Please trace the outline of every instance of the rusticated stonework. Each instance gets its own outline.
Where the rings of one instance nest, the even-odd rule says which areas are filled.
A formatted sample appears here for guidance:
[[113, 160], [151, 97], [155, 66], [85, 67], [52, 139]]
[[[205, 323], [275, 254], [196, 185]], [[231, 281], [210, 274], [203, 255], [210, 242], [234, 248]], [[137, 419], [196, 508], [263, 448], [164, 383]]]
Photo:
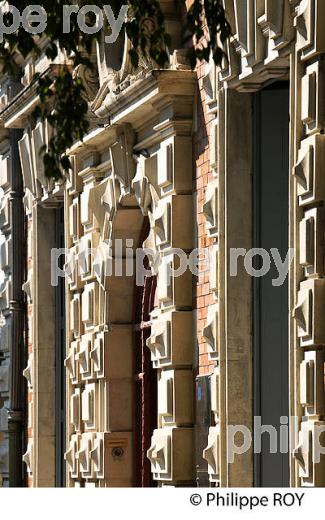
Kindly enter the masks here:
[[[241, 269], [235, 279], [230, 275], [229, 252], [231, 247], [252, 247], [253, 95], [276, 80], [290, 80], [290, 244], [295, 253], [289, 276], [289, 301], [290, 413], [299, 420], [290, 433], [291, 486], [325, 486], [325, 461], [314, 462], [318, 428], [325, 425], [324, 359], [325, 353], [324, 302], [325, 102], [325, 2], [321, 0], [223, 0], [233, 33], [225, 48], [228, 58], [219, 69], [210, 61], [190, 71], [180, 41], [181, 22], [171, 0], [162, 2], [172, 39], [169, 68], [160, 70], [142, 58], [138, 70], [133, 70], [128, 55], [130, 43], [122, 34], [109, 53], [100, 42], [93, 56], [98, 71], [90, 75], [80, 68], [75, 72], [85, 80], [91, 127], [84, 139], [67, 150], [73, 168], [58, 184], [46, 178], [38, 150], [49, 141], [52, 129], [43, 122], [32, 123], [31, 111], [38, 101], [31, 81], [33, 74], [57, 67], [41, 56], [34, 62], [28, 57], [23, 65], [21, 89], [8, 101], [5, 84], [1, 82], [0, 177], [0, 266], [3, 273], [0, 292], [0, 486], [9, 483], [9, 447], [8, 414], [10, 391], [11, 342], [12, 224], [9, 213], [11, 190], [9, 129], [21, 129], [19, 152], [24, 188], [26, 251], [25, 295], [26, 307], [24, 344], [26, 389], [25, 460], [28, 486], [56, 486], [56, 398], [58, 390], [56, 359], [56, 294], [51, 281], [51, 251], [57, 244], [55, 225], [58, 208], [64, 208], [65, 272], [65, 326], [66, 421], [65, 463], [67, 487], [134, 487], [135, 433], [134, 313], [136, 273], [126, 271], [136, 264], [136, 249], [151, 250], [157, 258], [148, 257], [148, 266], [157, 284], [153, 307], [145, 325], [150, 330], [145, 344], [157, 377], [157, 408], [146, 457], [150, 460], [152, 479], [157, 486], [193, 486], [197, 478], [195, 455], [197, 450], [195, 376], [208, 378], [210, 418], [201, 452], [210, 486], [254, 486], [254, 469], [252, 448], [229, 464], [227, 426], [237, 424], [253, 430], [253, 347], [252, 330], [253, 296], [251, 280]], [[194, 277], [189, 270], [169, 282], [170, 269], [178, 267], [177, 248], [189, 257], [194, 248], [210, 248], [210, 271]], [[144, 224], [148, 223], [148, 233], [143, 237]]]

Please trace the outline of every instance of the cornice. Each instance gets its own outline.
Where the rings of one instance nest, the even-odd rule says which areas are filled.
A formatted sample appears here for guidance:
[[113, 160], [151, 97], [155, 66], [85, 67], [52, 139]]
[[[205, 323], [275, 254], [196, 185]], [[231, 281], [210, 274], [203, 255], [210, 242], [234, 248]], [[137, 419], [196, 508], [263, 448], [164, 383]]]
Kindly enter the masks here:
[[[8, 104], [0, 114], [0, 120], [3, 124], [5, 128], [23, 128], [27, 126], [29, 117], [30, 117], [33, 111], [39, 102], [39, 97], [37, 93], [37, 82], [33, 82], [21, 90]], [[52, 64], [40, 75], [43, 76], [49, 75], [54, 77], [57, 72], [64, 65]]]
[[96, 113], [102, 117], [109, 117], [111, 124], [131, 123], [135, 129], [143, 125], [143, 121], [153, 117], [153, 111], [159, 116], [159, 111], [158, 106], [160, 101], [173, 103], [182, 97], [183, 102], [187, 97], [190, 104], [194, 95], [197, 77], [195, 72], [190, 70], [153, 70], [148, 73], [146, 77], [137, 80], [118, 95], [107, 95], [100, 108], [96, 109]]
[[[193, 104], [196, 82], [196, 73], [188, 70], [181, 71], [167, 70], [153, 70], [144, 78], [134, 83], [113, 99], [106, 99], [100, 112], [101, 116], [98, 120], [98, 124], [105, 119], [110, 122], [93, 129], [83, 140], [76, 143], [67, 151], [68, 155], [75, 155], [91, 153], [93, 151], [101, 152], [114, 143], [119, 128], [125, 124], [131, 124], [135, 132], [143, 127], [145, 121], [160, 121], [153, 125], [153, 133], [142, 142], [140, 148], [150, 146], [161, 141], [161, 135], [177, 133], [187, 135], [191, 134]], [[92, 124], [96, 119], [92, 118]], [[140, 146], [135, 145], [136, 150]]]

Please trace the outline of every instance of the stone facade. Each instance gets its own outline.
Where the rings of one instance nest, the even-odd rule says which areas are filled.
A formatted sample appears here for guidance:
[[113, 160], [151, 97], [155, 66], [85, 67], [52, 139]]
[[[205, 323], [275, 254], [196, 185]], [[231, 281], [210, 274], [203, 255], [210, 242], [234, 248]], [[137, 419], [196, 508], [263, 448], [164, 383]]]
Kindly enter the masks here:
[[[48, 140], [51, 130], [45, 123], [31, 124], [31, 111], [38, 101], [30, 81], [33, 71], [53, 73], [55, 66], [42, 59], [24, 64], [22, 84], [9, 91], [5, 81], [2, 85], [1, 103], [0, 182], [2, 187], [0, 221], [3, 238], [0, 257], [4, 277], [0, 297], [0, 477], [4, 486], [9, 484], [9, 451], [10, 369], [17, 344], [11, 344], [12, 308], [11, 282], [15, 253], [12, 249], [9, 201], [12, 190], [10, 132], [19, 131], [19, 154], [24, 190], [24, 323], [25, 431], [21, 441], [28, 475], [24, 483], [34, 487], [57, 486], [58, 464], [65, 468], [64, 486], [77, 487], [134, 487], [134, 468], [138, 447], [139, 426], [135, 418], [135, 330], [137, 305], [142, 305], [141, 340], [150, 355], [152, 375], [156, 382], [157, 401], [149, 445], [145, 433], [147, 416], [142, 417], [142, 448], [151, 464], [151, 486], [193, 486], [198, 479], [196, 463], [199, 458], [211, 486], [254, 486], [254, 460], [252, 447], [229, 463], [227, 426], [238, 424], [253, 430], [253, 296], [251, 279], [240, 265], [237, 277], [230, 276], [230, 248], [252, 248], [253, 99], [254, 94], [275, 81], [290, 81], [289, 247], [296, 251], [289, 273], [289, 386], [290, 414], [299, 419], [290, 432], [290, 482], [292, 486], [325, 486], [325, 461], [313, 462], [317, 427], [324, 425], [324, 362], [325, 334], [322, 316], [325, 295], [324, 276], [324, 126], [325, 122], [324, 73], [325, 33], [323, 0], [224, 0], [233, 35], [227, 44], [228, 61], [218, 70], [212, 61], [190, 71], [180, 44], [180, 23], [170, 2], [163, 2], [173, 39], [169, 69], [158, 70], [143, 60], [134, 72], [128, 59], [128, 42], [121, 37], [114, 49], [117, 59], [99, 44], [96, 57], [98, 75], [84, 77], [90, 109], [90, 130], [86, 137], [67, 151], [73, 165], [69, 175], [56, 184], [45, 177], [38, 151]], [[51, 278], [51, 251], [58, 246], [57, 223], [60, 210], [64, 211], [63, 241], [68, 251], [65, 258], [64, 323], [65, 392], [58, 377], [58, 311], [58, 294]], [[136, 255], [138, 249], [154, 251], [156, 259], [147, 254], [148, 265], [155, 277], [156, 291], [152, 290], [151, 308], [145, 296], [136, 304]], [[179, 267], [178, 248], [189, 258], [196, 247], [210, 249], [210, 271], [196, 276], [188, 270], [168, 283], [170, 269]], [[209, 420], [198, 443], [198, 395], [193, 389], [201, 377], [209, 382]], [[64, 449], [58, 449], [58, 389], [64, 414]], [[136, 375], [146, 381], [147, 371]], [[107, 264], [114, 270], [106, 277]]]

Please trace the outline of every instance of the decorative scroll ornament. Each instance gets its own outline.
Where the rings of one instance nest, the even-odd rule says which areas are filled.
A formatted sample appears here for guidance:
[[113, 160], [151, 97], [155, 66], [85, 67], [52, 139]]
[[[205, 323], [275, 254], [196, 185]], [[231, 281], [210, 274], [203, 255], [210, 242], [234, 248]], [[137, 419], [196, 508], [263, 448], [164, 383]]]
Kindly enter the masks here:
[[88, 101], [93, 101], [98, 93], [99, 87], [99, 77], [98, 72], [95, 67], [92, 69], [80, 63], [76, 68], [73, 74], [74, 78], [79, 78], [82, 80], [85, 91], [85, 95]]

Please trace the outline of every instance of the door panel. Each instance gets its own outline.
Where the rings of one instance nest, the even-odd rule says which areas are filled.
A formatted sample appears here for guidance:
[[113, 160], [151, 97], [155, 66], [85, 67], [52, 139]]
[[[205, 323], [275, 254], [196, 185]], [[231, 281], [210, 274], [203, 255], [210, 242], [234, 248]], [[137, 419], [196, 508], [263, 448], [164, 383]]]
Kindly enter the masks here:
[[[259, 278], [253, 278], [254, 290], [254, 318], [255, 416], [261, 416], [261, 425], [268, 425], [270, 432], [273, 426], [277, 430], [276, 441], [276, 453], [270, 453], [270, 433], [263, 433], [261, 444], [261, 454], [255, 454], [255, 484], [262, 487], [273, 486], [289, 486], [289, 453], [280, 453], [286, 450], [287, 435], [283, 435], [287, 428], [282, 428], [282, 449], [280, 445], [280, 417], [289, 417], [288, 318], [288, 276], [282, 286], [273, 286], [272, 281], [278, 278], [278, 271], [271, 254], [271, 249], [275, 248], [279, 253], [283, 262], [287, 255], [289, 239], [288, 231], [289, 223], [288, 191], [289, 175], [289, 86], [281, 81], [255, 95], [255, 159], [254, 184], [255, 202], [253, 223], [255, 240], [255, 247], [265, 249], [271, 257], [271, 268], [267, 274]], [[260, 269], [262, 260], [261, 256], [255, 256], [256, 267]], [[255, 442], [255, 453], [258, 446]]]

